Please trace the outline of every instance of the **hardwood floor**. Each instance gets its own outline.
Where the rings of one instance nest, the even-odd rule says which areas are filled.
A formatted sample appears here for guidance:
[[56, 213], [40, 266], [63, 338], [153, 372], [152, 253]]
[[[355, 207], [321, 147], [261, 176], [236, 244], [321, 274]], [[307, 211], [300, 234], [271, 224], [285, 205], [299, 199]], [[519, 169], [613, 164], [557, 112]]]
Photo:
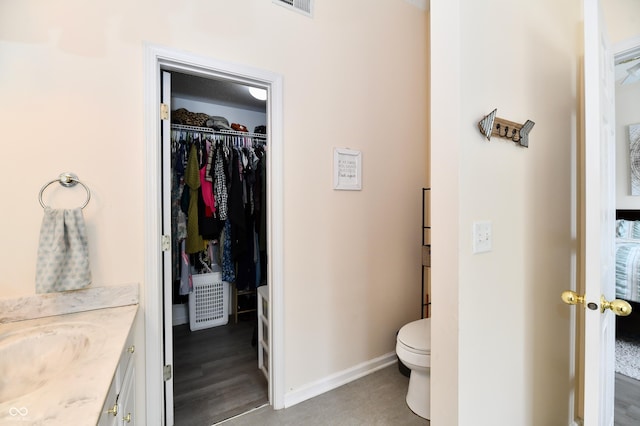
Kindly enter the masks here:
[[[615, 387], [615, 400], [614, 423], [617, 426], [635, 426], [640, 425], [640, 381], [626, 376], [616, 372]], [[638, 336], [640, 328], [640, 315], [636, 314], [628, 317], [616, 317], [616, 332], [617, 336]], [[636, 303], [632, 303], [634, 313], [640, 312], [640, 305]]]
[[255, 314], [245, 314], [238, 319], [238, 324], [233, 324], [233, 317], [227, 325], [191, 332], [188, 324], [174, 327], [174, 406], [176, 426], [207, 426], [268, 403], [268, 392], [267, 381], [257, 366], [257, 348], [252, 344], [256, 319]]
[[614, 424], [617, 426], [635, 426], [640, 425], [640, 381], [620, 374], [616, 372], [615, 389], [615, 403]]

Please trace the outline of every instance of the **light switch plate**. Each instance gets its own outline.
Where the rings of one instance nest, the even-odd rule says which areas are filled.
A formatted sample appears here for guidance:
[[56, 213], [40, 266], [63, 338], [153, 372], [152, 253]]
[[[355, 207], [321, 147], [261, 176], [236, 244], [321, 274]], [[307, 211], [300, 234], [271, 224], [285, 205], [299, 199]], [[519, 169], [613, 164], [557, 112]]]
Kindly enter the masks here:
[[474, 221], [473, 226], [473, 253], [480, 253], [487, 252], [491, 251], [492, 247], [492, 225], [491, 221]]

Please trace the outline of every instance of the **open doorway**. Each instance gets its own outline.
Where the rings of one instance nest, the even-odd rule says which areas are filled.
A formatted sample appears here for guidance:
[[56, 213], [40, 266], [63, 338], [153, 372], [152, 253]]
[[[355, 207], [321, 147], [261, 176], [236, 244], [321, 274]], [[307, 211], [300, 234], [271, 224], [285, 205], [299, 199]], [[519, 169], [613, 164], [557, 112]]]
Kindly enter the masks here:
[[[282, 79], [278, 74], [155, 46], [147, 45], [145, 51], [145, 149], [146, 164], [145, 183], [145, 254], [145, 333], [146, 337], [145, 376], [147, 424], [174, 425], [173, 410], [173, 313], [172, 286], [164, 286], [165, 277], [171, 277], [172, 253], [170, 239], [171, 222], [163, 212], [163, 202], [168, 200], [167, 186], [163, 185], [163, 176], [168, 176], [170, 165], [162, 159], [169, 158], [164, 149], [171, 145], [161, 143], [162, 137], [170, 135], [171, 125], [168, 115], [163, 119], [164, 102], [170, 102], [170, 85], [162, 78], [163, 72], [178, 73], [262, 88], [268, 95], [266, 106], [266, 138], [269, 144], [269, 154], [267, 158], [267, 203], [266, 220], [267, 234], [266, 249], [269, 259], [266, 274], [268, 285], [267, 295], [270, 305], [265, 337], [270, 342], [267, 360], [268, 382], [268, 400], [275, 409], [283, 408], [283, 324], [282, 320], [283, 300], [283, 225], [282, 202], [283, 183], [282, 126]], [[256, 371], [259, 367], [256, 359], [255, 365]]]
[[[171, 297], [173, 320], [172, 334], [174, 423], [178, 425], [214, 424], [268, 403], [268, 370], [264, 364], [265, 353], [268, 360], [268, 339], [261, 332], [259, 337], [258, 290], [264, 293], [268, 283], [266, 212], [267, 200], [267, 90], [231, 81], [176, 72], [163, 71], [163, 88], [170, 79], [170, 100], [164, 104], [169, 105], [170, 137], [161, 139], [170, 146], [163, 150], [162, 164], [169, 164], [169, 176], [163, 175], [163, 194], [169, 194], [171, 202], [164, 205], [162, 214], [171, 217], [171, 279], [165, 275], [164, 286], [171, 286], [171, 294], [165, 290], [165, 297]], [[263, 313], [260, 323], [266, 319]]]
[[[638, 183], [637, 166], [634, 159], [640, 158], [639, 144], [632, 145], [631, 140], [640, 141], [640, 51], [640, 36], [614, 47], [614, 60], [615, 69], [616, 129], [616, 218], [620, 220], [640, 221], [640, 203], [638, 186], [633, 184], [634, 179]], [[634, 264], [640, 260], [640, 245], [635, 242], [635, 238], [625, 239], [622, 234], [627, 227], [616, 227], [616, 258], [616, 297], [629, 301], [634, 309], [629, 317], [616, 317], [616, 361], [615, 424], [620, 426], [640, 423], [640, 367], [637, 362], [640, 352], [640, 297], [637, 293], [637, 276], [634, 272]]]

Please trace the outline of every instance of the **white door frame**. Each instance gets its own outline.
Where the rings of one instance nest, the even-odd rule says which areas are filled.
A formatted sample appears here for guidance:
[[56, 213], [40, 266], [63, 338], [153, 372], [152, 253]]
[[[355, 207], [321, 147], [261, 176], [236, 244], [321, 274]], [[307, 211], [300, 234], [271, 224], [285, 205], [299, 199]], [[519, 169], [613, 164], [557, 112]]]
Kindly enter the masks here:
[[284, 408], [284, 355], [283, 232], [283, 111], [282, 107], [283, 91], [283, 76], [271, 72], [217, 60], [147, 43], [144, 48], [144, 111], [145, 165], [144, 204], [145, 260], [143, 310], [145, 317], [145, 387], [146, 423], [150, 425], [164, 425], [164, 385], [162, 377], [163, 363], [163, 288], [161, 240], [162, 211], [161, 196], [162, 184], [160, 126], [160, 69], [173, 70], [195, 75], [215, 77], [265, 88], [268, 92], [267, 111], [267, 126], [269, 146], [267, 173], [267, 196], [269, 201], [267, 215], [268, 238], [267, 245], [269, 256], [267, 271], [270, 301], [269, 336], [270, 347], [269, 368], [270, 373], [269, 398], [274, 409]]

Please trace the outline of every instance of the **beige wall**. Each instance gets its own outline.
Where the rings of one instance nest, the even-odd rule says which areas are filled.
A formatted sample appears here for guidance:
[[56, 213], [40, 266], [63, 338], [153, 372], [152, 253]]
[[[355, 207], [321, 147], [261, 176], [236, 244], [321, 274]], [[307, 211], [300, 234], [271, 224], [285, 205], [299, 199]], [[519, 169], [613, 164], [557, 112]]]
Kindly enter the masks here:
[[[288, 392], [394, 350], [395, 331], [403, 324], [420, 316], [420, 188], [426, 184], [427, 90], [427, 16], [424, 11], [400, 0], [333, 2], [317, 2], [313, 20], [265, 1], [252, 0], [83, 2], [67, 0], [53, 3], [30, 1], [0, 1], [0, 125], [4, 149], [0, 160], [0, 190], [6, 205], [0, 227], [3, 243], [0, 247], [0, 297], [34, 294], [35, 257], [42, 211], [36, 199], [40, 187], [63, 171], [73, 171], [91, 188], [93, 196], [84, 213], [88, 226], [94, 287], [139, 281], [144, 294], [144, 277], [143, 195], [144, 159], [143, 104], [143, 42], [147, 42], [279, 73], [284, 78], [284, 200], [285, 387]], [[363, 151], [363, 190], [358, 192], [332, 191], [332, 147], [347, 147]], [[73, 205], [82, 194], [53, 187], [49, 193], [50, 202], [61, 207]]]
[[[431, 3], [432, 80], [431, 125], [432, 180], [435, 211], [433, 217], [433, 295], [432, 380], [434, 409], [432, 423], [440, 425], [545, 425], [569, 423], [570, 391], [570, 310], [560, 302], [560, 293], [573, 282], [576, 181], [575, 159], [578, 98], [577, 83], [581, 4], [578, 0], [562, 2], [551, 0], [537, 1], [461, 0]], [[500, 137], [487, 140], [478, 132], [477, 122], [496, 107], [500, 117], [521, 123], [528, 119], [535, 121], [528, 150]], [[490, 253], [472, 254], [472, 225], [475, 220], [491, 220], [493, 225], [493, 249]]]
[[601, 0], [602, 9], [604, 13], [606, 23], [611, 43], [618, 43], [626, 40], [630, 38], [638, 36], [640, 29], [640, 3], [636, 0]]

